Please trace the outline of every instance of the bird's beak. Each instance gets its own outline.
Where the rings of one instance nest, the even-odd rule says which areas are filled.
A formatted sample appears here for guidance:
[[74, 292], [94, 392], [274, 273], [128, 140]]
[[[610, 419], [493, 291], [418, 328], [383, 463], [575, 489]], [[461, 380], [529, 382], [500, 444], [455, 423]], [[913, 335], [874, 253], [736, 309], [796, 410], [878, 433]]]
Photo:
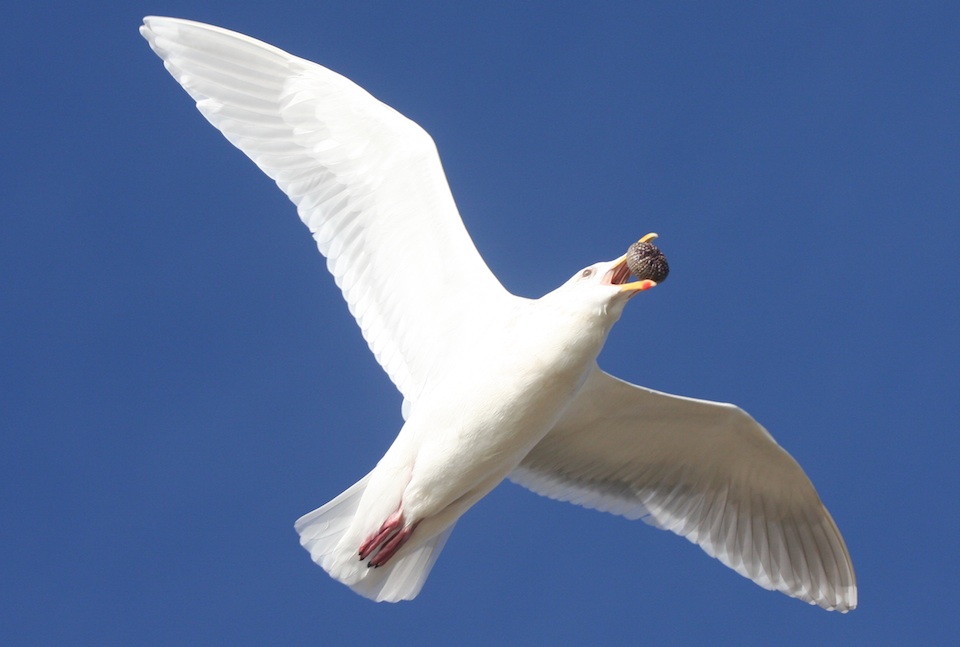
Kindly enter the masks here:
[[[605, 277], [605, 281], [612, 285], [618, 286], [621, 292], [630, 292], [632, 296], [642, 291], [655, 287], [657, 283], [651, 280], [647, 279], [637, 281], [629, 282], [632, 274], [626, 262], [629, 252], [615, 261], [613, 267]], [[637, 242], [644, 243], [649, 242], [657, 238], [659, 234], [653, 233], [649, 233], [644, 236]]]
[[622, 292], [628, 292], [637, 293], [655, 287], [657, 283], [648, 279], [630, 282], [631, 274], [626, 262], [627, 254], [625, 254], [613, 262], [613, 267], [609, 270], [604, 278], [604, 283], [615, 286]]

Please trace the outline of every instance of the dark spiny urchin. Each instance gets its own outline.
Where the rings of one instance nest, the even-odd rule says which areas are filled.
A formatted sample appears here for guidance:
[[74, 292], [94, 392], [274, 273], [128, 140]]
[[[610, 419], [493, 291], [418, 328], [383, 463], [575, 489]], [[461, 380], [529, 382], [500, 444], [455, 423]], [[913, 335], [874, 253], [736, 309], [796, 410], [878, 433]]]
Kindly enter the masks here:
[[639, 280], [651, 280], [659, 284], [666, 278], [669, 272], [669, 266], [663, 253], [652, 243], [641, 240], [628, 247], [626, 263], [632, 274]]

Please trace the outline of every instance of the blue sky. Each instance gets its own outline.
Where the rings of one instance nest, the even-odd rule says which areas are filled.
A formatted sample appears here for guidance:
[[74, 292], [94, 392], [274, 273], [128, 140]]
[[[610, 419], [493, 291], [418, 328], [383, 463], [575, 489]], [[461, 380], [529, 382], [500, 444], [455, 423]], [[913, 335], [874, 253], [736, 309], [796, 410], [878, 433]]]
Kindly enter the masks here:
[[[0, 635], [5, 644], [301, 644], [346, 645], [622, 644], [855, 645], [942, 643], [957, 637], [958, 502], [958, 213], [960, 209], [960, 7], [955, 3], [477, 3], [106, 1], [83, 7], [43, 1], [11, 5], [0, 28], [4, 80], [0, 260]], [[397, 605], [371, 604], [328, 578], [298, 545], [292, 521], [340, 492], [373, 466], [400, 427], [399, 396], [367, 350], [309, 235], [280, 191], [203, 120], [136, 31], [142, 15], [154, 13], [206, 21], [247, 33], [341, 72], [425, 127], [434, 136], [465, 222], [489, 265], [513, 293], [539, 297], [586, 264], [615, 257], [643, 232], [657, 231], [672, 268], [668, 282], [632, 301], [601, 357], [601, 366], [624, 379], [674, 393], [738, 403], [758, 418], [805, 467], [846, 538], [859, 577], [860, 609], [841, 617], [754, 586], [679, 537], [636, 523], [544, 499], [505, 483], [463, 517], [418, 600]]]

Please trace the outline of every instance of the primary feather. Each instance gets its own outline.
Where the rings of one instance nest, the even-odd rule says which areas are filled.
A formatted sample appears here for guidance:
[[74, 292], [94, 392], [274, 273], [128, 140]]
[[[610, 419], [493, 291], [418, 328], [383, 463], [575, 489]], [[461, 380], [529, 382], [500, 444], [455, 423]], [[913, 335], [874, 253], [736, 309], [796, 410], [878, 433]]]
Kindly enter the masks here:
[[463, 343], [474, 333], [480, 312], [511, 298], [481, 258], [464, 227], [447, 184], [433, 139], [420, 126], [379, 101], [354, 83], [328, 69], [251, 38], [213, 26], [172, 18], [146, 17], [141, 32], [171, 74], [193, 98], [204, 117], [272, 179], [297, 206], [298, 214], [312, 233], [372, 352], [409, 404], [416, 399], [444, 345]]
[[596, 368], [554, 429], [525, 457], [510, 479], [542, 495], [641, 520], [685, 537], [728, 566], [761, 585], [827, 608], [844, 611], [857, 607], [856, 586], [851, 561], [840, 533], [799, 464], [775, 442], [768, 432], [741, 409], [731, 405], [669, 395], [623, 382]]

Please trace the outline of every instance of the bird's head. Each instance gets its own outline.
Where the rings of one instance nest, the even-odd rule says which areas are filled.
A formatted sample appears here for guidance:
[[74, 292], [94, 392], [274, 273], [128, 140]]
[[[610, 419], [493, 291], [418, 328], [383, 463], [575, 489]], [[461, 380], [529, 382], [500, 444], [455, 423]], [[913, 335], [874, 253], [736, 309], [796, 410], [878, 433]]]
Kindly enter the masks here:
[[577, 309], [584, 309], [589, 312], [618, 319], [627, 301], [634, 296], [655, 286], [666, 278], [668, 270], [663, 253], [649, 242], [656, 238], [658, 234], [650, 233], [629, 248], [626, 254], [612, 261], [599, 262], [582, 269], [556, 290], [551, 293]]

